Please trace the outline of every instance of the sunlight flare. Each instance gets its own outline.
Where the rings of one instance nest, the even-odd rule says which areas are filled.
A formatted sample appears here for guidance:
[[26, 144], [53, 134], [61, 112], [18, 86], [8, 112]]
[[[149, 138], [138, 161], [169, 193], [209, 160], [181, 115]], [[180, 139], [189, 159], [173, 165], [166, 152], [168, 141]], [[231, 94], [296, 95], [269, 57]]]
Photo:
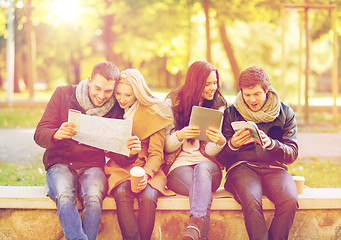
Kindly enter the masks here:
[[63, 21], [70, 21], [74, 22], [77, 21], [78, 15], [80, 11], [80, 8], [76, 0], [56, 0], [52, 5], [51, 7], [53, 12], [55, 13], [58, 20]]

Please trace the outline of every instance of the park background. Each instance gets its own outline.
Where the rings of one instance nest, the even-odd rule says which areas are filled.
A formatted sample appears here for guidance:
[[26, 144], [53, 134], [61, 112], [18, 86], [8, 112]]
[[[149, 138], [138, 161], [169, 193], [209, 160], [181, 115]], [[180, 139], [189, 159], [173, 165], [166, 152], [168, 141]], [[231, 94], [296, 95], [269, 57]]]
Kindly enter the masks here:
[[[163, 97], [172, 89], [183, 84], [188, 65], [197, 60], [205, 60], [211, 62], [219, 71], [222, 90], [230, 105], [238, 91], [236, 84], [240, 71], [251, 65], [261, 66], [268, 72], [273, 86], [281, 93], [281, 98], [296, 110], [298, 105], [305, 104], [304, 97], [309, 96], [310, 111], [302, 113], [297, 111], [298, 127], [299, 132], [330, 133], [340, 135], [340, 117], [331, 111], [333, 104], [339, 106], [341, 99], [332, 99], [340, 84], [340, 70], [337, 74], [337, 85], [333, 84], [333, 75], [335, 71], [335, 57], [337, 61], [336, 69], [340, 68], [340, 56], [341, 12], [336, 7], [341, 5], [341, 0], [330, 1], [320, 0], [283, 1], [275, 0], [217, 0], [213, 1], [205, 0], [81, 0], [22, 0], [0, 0], [0, 129], [34, 129], [44, 111], [44, 107], [56, 87], [65, 84], [75, 84], [89, 77], [93, 65], [99, 61], [107, 60], [113, 62], [121, 70], [128, 68], [136, 68], [140, 70], [149, 86], [157, 96]], [[341, 156], [330, 158], [313, 156], [301, 156], [290, 168], [292, 175], [306, 175], [306, 185], [310, 187], [341, 187]], [[0, 185], [45, 185], [45, 175], [41, 161], [42, 153], [25, 156], [21, 161], [13, 163], [13, 159], [6, 159], [7, 154], [0, 155]], [[307, 26], [304, 25], [304, 8], [289, 8], [281, 12], [282, 4], [289, 4], [312, 6], [334, 6], [338, 11], [334, 12], [329, 8], [312, 8], [307, 11]], [[305, 60], [307, 49], [309, 62], [308, 68], [309, 86], [305, 85], [307, 64]], [[5, 152], [18, 152], [16, 147], [1, 150]], [[285, 92], [283, 85], [283, 69], [285, 69]], [[309, 121], [305, 118], [304, 114], [309, 114]], [[31, 158], [32, 162], [26, 161], [27, 156]], [[4, 134], [0, 140], [6, 141]], [[308, 34], [303, 30], [308, 27]]]

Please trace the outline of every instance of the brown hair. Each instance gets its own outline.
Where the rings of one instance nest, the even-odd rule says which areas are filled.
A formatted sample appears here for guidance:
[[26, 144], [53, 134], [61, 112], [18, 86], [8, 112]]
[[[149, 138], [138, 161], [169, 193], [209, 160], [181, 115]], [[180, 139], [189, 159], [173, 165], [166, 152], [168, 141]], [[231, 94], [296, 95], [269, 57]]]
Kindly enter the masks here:
[[264, 91], [267, 92], [269, 88], [270, 84], [271, 86], [270, 80], [267, 74], [263, 68], [256, 66], [251, 66], [242, 71], [239, 77], [239, 87], [242, 91], [243, 88], [251, 88], [257, 85], [258, 84], [260, 84]]
[[93, 70], [92, 68], [91, 79], [93, 79], [98, 74], [102, 76], [108, 80], [118, 80], [120, 75], [119, 69], [113, 64], [111, 62], [103, 61], [104, 62], [100, 62], [94, 65]]
[[191, 112], [193, 106], [198, 106], [200, 101], [203, 90], [204, 90], [207, 79], [212, 71], [216, 71], [217, 81], [217, 89], [212, 100], [208, 100], [204, 99], [202, 107], [204, 107], [217, 109], [222, 106], [227, 106], [226, 100], [223, 96], [220, 91], [218, 70], [209, 63], [204, 61], [195, 61], [189, 68], [187, 72], [185, 81], [184, 85], [172, 91], [167, 97], [173, 101], [172, 110], [174, 115], [175, 123], [175, 129], [177, 130], [181, 129], [189, 124]]

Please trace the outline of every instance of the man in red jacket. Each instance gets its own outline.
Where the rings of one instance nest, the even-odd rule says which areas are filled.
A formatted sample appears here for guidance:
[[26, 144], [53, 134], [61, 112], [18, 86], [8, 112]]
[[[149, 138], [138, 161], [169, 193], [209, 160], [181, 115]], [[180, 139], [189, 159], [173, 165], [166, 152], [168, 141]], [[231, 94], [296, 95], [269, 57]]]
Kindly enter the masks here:
[[[36, 143], [42, 147], [46, 148], [43, 159], [46, 172], [46, 180], [47, 192], [51, 199], [56, 202], [59, 220], [63, 230], [66, 239], [96, 239], [99, 229], [101, 221], [102, 203], [107, 191], [107, 180], [103, 170], [105, 162], [105, 158], [104, 151], [93, 147], [81, 144], [71, 139], [76, 133], [74, 129], [75, 125], [68, 121], [68, 113], [69, 109], [77, 110], [84, 114], [103, 117], [114, 118], [123, 118], [123, 109], [120, 108], [113, 95], [115, 82], [119, 77], [119, 70], [115, 65], [109, 62], [99, 62], [94, 66], [90, 77], [77, 85], [71, 85], [58, 87], [53, 94], [37, 127], [34, 136]], [[130, 154], [135, 154], [140, 149], [140, 141], [133, 137], [129, 141], [128, 146], [131, 150]], [[83, 204], [83, 211], [81, 218], [76, 205], [77, 196]]]
[[[239, 76], [239, 86], [241, 90], [237, 96], [235, 103], [225, 111], [222, 132], [228, 142], [218, 156], [220, 162], [225, 166], [227, 171], [225, 189], [233, 193], [235, 198], [242, 206], [246, 229], [250, 239], [287, 239], [298, 207], [297, 190], [293, 179], [289, 173], [287, 165], [295, 161], [298, 155], [297, 130], [295, 115], [292, 109], [287, 105], [280, 101], [279, 95], [271, 85], [268, 75], [262, 68], [254, 66], [246, 69]], [[257, 124], [260, 131], [261, 142], [249, 142], [252, 136], [249, 130], [244, 128], [235, 131], [231, 124], [237, 121], [251, 121]], [[266, 195], [275, 205], [275, 214], [268, 231], [262, 211], [262, 195]]]

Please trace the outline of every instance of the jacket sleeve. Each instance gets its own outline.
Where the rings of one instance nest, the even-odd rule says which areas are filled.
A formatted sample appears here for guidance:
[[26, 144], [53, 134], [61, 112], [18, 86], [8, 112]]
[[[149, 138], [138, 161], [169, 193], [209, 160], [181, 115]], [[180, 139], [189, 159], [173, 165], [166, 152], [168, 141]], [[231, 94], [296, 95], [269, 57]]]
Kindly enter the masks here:
[[[47, 148], [52, 146], [59, 143], [53, 140], [54, 133], [58, 130], [62, 123], [61, 114], [61, 109], [62, 99], [61, 99], [63, 92], [61, 87], [58, 87], [54, 92], [51, 98], [48, 103], [41, 119], [36, 128], [34, 135], [34, 139], [37, 144], [43, 148]], [[67, 106], [62, 106], [65, 107]]]
[[163, 153], [165, 138], [165, 129], [161, 129], [153, 134], [149, 137], [148, 154], [144, 168], [147, 174], [152, 178], [154, 177], [154, 176], [159, 170], [164, 160], [164, 151]]
[[[181, 147], [184, 141], [184, 140], [181, 142], [179, 141], [176, 135], [174, 119], [174, 116], [172, 115], [173, 120], [173, 124], [167, 126], [165, 130], [166, 131], [165, 136], [165, 152], [170, 153], [174, 152], [176, 150]], [[170, 99], [167, 99], [165, 102], [169, 108], [170, 112], [172, 112], [172, 103]]]
[[282, 139], [278, 140], [273, 140], [275, 144], [274, 146], [269, 152], [274, 158], [277, 161], [286, 164], [290, 164], [294, 162], [297, 158], [298, 154], [297, 131], [297, 126], [294, 112], [293, 111], [288, 105], [284, 110], [285, 114], [285, 123], [284, 123]]
[[166, 130], [165, 137], [165, 151], [168, 153], [174, 152], [176, 150], [182, 145], [184, 141], [180, 142], [177, 137], [176, 135], [176, 131], [172, 130], [174, 126], [172, 123], [171, 125], [167, 126], [165, 132]]
[[229, 157], [230, 157], [237, 154], [238, 153], [238, 149], [233, 149], [230, 143], [230, 142], [235, 132], [234, 131], [231, 125], [232, 120], [230, 108], [227, 108], [224, 114], [222, 129], [222, 132], [223, 134], [226, 139], [226, 143], [223, 149], [219, 152], [217, 156], [217, 160], [223, 165], [226, 166], [228, 162]]

